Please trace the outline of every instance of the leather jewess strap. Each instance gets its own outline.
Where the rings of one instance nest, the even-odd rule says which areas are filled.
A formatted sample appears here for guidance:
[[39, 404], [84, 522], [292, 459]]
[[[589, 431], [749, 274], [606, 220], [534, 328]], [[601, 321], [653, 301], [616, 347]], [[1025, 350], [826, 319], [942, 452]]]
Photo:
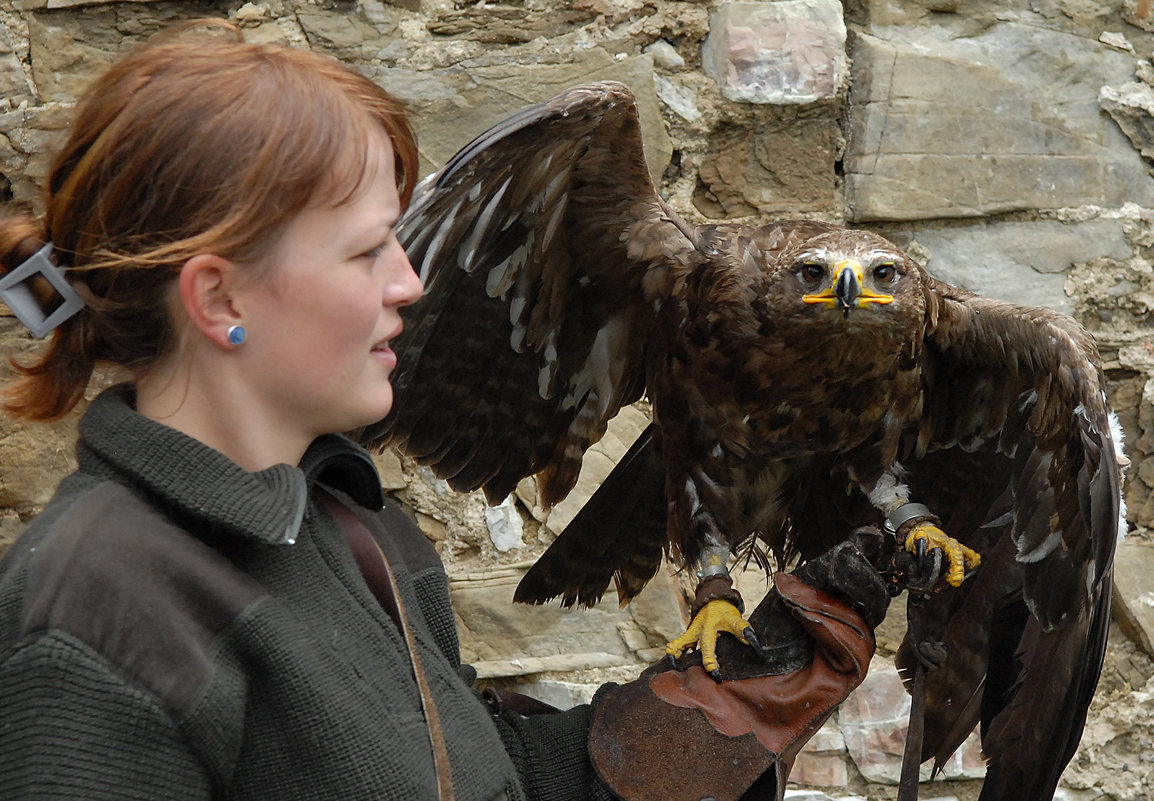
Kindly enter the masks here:
[[442, 727], [433, 697], [420, 663], [415, 637], [404, 613], [396, 583], [383, 552], [367, 527], [343, 502], [323, 488], [320, 496], [348, 543], [367, 585], [382, 606], [396, 622], [406, 642], [414, 677], [418, 686], [433, 754], [440, 801], [453, 801], [454, 795], [447, 749], [445, 745]]

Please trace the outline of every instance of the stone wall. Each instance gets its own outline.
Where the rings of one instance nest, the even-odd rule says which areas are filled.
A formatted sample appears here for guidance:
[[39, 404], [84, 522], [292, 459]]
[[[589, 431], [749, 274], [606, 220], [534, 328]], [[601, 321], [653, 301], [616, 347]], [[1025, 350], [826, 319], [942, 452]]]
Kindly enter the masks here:
[[[207, 15], [236, 19], [251, 38], [314, 48], [354, 65], [413, 105], [425, 170], [439, 165], [470, 137], [509, 112], [572, 84], [605, 77], [626, 81], [639, 96], [651, 170], [674, 207], [689, 219], [758, 221], [804, 215], [878, 230], [918, 256], [942, 279], [1016, 302], [1049, 306], [1077, 316], [1098, 338], [1134, 462], [1126, 490], [1134, 532], [1121, 546], [1117, 623], [1102, 684], [1081, 749], [1062, 782], [1064, 798], [1154, 798], [1151, 640], [1154, 636], [1154, 547], [1147, 534], [1154, 515], [1154, 374], [1154, 16], [1145, 0], [785, 0], [750, 2], [650, 0], [518, 0], [456, 4], [450, 0], [99, 3], [80, 0], [1, 0], [0, 5], [0, 199], [36, 206], [52, 152], [79, 91], [118, 55], [174, 21]], [[632, 677], [683, 623], [682, 578], [667, 570], [624, 611], [611, 598], [592, 611], [515, 607], [508, 601], [517, 580], [644, 424], [644, 407], [628, 411], [586, 461], [587, 474], [575, 495], [550, 513], [537, 507], [531, 481], [503, 506], [488, 510], [477, 496], [461, 496], [392, 453], [380, 456], [386, 487], [407, 506], [438, 548], [450, 571], [465, 653], [490, 682], [517, 683], [561, 706], [584, 700], [600, 680]], [[893, 798], [903, 698], [890, 664], [900, 633], [900, 608], [880, 634], [878, 660], [866, 684], [800, 758], [793, 778], [833, 794]], [[57, 478], [70, 468], [75, 414], [53, 427], [29, 427], [0, 417], [0, 548], [45, 503]], [[973, 798], [982, 763], [970, 747], [923, 796]], [[0, 307], [0, 352], [8, 356], [36, 346]], [[747, 596], [760, 596], [764, 576], [746, 575]], [[115, 379], [101, 374], [91, 392]]]

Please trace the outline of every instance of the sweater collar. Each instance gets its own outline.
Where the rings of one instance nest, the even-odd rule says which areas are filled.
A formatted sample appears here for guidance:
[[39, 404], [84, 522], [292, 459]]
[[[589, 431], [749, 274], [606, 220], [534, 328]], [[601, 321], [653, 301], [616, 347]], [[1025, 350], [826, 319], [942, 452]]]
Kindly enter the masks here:
[[79, 464], [82, 471], [112, 478], [151, 497], [176, 517], [270, 544], [293, 544], [299, 535], [312, 482], [321, 481], [350, 495], [358, 503], [372, 510], [383, 506], [383, 494], [373, 461], [364, 450], [339, 434], [322, 436], [311, 445], [299, 467], [281, 464], [250, 473], [216, 450], [176, 430], [134, 412], [135, 392], [127, 383], [107, 390], [94, 400], [80, 422]]

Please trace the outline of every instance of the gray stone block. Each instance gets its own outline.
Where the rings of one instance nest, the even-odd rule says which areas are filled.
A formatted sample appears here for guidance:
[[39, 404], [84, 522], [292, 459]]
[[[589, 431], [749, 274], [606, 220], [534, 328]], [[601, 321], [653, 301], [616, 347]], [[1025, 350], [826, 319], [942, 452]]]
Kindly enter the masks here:
[[1048, 307], [1068, 314], [1073, 312], [1073, 303], [1065, 292], [1066, 272], [1073, 263], [1104, 255], [1116, 259], [1129, 258], [1131, 250], [1123, 232], [1123, 221], [1115, 219], [1096, 219], [1083, 222], [1067, 223], [1050, 220], [1019, 222], [985, 222], [916, 231], [909, 236], [917, 246], [929, 254], [927, 269], [942, 280], [984, 295], [1019, 304]]
[[1099, 113], [1098, 95], [1101, 85], [1129, 80], [1134, 60], [1093, 40], [1017, 23], [1000, 23], [975, 36], [955, 37], [947, 26], [921, 29], [915, 42], [905, 30], [883, 30], [857, 36], [853, 43], [854, 71], [849, 140], [845, 160], [847, 218], [859, 221], [981, 216], [1028, 209], [1052, 209], [1092, 204], [1117, 207], [1126, 202], [1154, 203], [1154, 185], [1139, 155], [1112, 122]]
[[1115, 559], [1115, 617], [1131, 640], [1150, 656], [1154, 656], [1154, 542], [1136, 537], [1129, 537], [1118, 544]]

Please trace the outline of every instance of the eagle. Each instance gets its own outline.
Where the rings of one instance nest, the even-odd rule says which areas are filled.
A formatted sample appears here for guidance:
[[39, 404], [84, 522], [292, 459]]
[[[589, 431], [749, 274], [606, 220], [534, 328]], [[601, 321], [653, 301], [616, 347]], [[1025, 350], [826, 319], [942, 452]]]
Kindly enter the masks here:
[[739, 595], [715, 591], [737, 553], [768, 554], [780, 565], [814, 559], [864, 525], [887, 529], [907, 551], [943, 555], [942, 580], [910, 607], [910, 629], [897, 660], [909, 677], [925, 662], [925, 642], [944, 646], [924, 679], [922, 758], [940, 767], [977, 725], [989, 764], [981, 799], [1049, 799], [1078, 743], [1103, 662], [1110, 615], [1113, 553], [1123, 527], [1120, 489], [1125, 461], [1094, 340], [1074, 319], [1056, 312], [989, 299], [935, 279], [916, 261], [882, 236], [814, 220], [781, 221], [759, 226], [687, 223], [658, 195], [647, 169], [634, 97], [620, 82], [602, 82], [573, 88], [513, 114], [476, 138], [417, 186], [397, 232], [425, 287], [425, 297], [405, 311], [391, 415], [358, 433], [368, 447], [396, 446], [460, 491], [482, 490], [496, 504], [532, 475], [544, 505], [556, 504], [574, 487], [584, 453], [622, 407], [647, 398], [653, 420], [599, 489], [522, 579], [517, 601], [593, 605], [613, 582], [624, 604], [655, 574], [664, 555], [699, 574], [702, 608], [687, 637], [669, 644], [672, 657], [699, 648], [707, 669], [721, 676], [713, 647], [719, 630], [749, 640]]

